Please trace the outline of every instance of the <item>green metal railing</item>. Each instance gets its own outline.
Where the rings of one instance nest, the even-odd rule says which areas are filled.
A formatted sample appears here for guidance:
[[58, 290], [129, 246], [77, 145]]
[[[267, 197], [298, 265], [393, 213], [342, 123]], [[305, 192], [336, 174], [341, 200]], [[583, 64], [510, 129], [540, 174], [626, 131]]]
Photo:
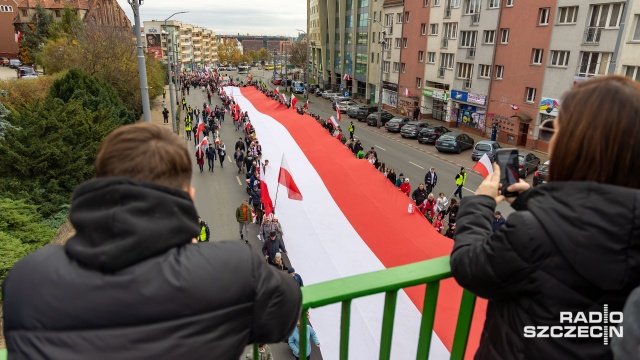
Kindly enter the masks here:
[[[449, 262], [449, 256], [434, 259], [374, 272], [334, 280], [303, 287], [302, 291], [303, 297], [302, 313], [300, 319], [300, 359], [306, 359], [307, 325], [307, 310], [342, 302], [339, 351], [341, 360], [348, 360], [351, 303], [353, 299], [376, 294], [385, 293], [385, 298], [379, 356], [380, 360], [390, 359], [397, 293], [401, 289], [426, 284], [417, 353], [417, 360], [428, 360], [436, 311], [436, 307], [441, 280], [452, 277]], [[451, 360], [462, 360], [465, 355], [476, 297], [465, 289], [463, 293], [451, 353]], [[258, 359], [258, 347], [254, 345], [254, 359]]]

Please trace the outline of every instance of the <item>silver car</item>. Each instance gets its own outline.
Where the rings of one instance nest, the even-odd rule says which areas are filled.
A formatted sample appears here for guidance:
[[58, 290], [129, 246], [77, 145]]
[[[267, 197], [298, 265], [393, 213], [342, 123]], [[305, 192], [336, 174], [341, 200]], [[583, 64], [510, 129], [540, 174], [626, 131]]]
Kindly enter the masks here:
[[519, 174], [521, 178], [526, 178], [529, 173], [535, 172], [539, 168], [541, 161], [537, 156], [530, 152], [522, 151], [518, 151], [519, 165]]
[[348, 101], [343, 101], [336, 103], [334, 103], [334, 111], [337, 107], [341, 113], [346, 113], [349, 107], [352, 106], [357, 105], [354, 101], [350, 100], [346, 100]]

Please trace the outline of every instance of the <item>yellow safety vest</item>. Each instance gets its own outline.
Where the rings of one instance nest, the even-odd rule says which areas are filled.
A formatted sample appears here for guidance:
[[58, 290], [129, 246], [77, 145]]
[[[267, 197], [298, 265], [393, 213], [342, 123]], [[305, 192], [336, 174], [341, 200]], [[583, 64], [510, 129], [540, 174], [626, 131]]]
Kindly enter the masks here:
[[163, 89], [163, 94], [166, 94], [166, 89]]
[[182, 99], [182, 103], [183, 105], [186, 104], [186, 100], [184, 99]]
[[206, 241], [207, 237], [206, 236], [206, 227], [204, 226], [201, 227], [201, 232], [199, 238], [200, 241]]
[[191, 121], [189, 120], [186, 121], [185, 130], [187, 131], [191, 131]]
[[467, 172], [466, 174], [466, 172], [462, 174], [457, 174], [460, 175], [456, 180], [456, 185], [464, 185], [466, 181]]

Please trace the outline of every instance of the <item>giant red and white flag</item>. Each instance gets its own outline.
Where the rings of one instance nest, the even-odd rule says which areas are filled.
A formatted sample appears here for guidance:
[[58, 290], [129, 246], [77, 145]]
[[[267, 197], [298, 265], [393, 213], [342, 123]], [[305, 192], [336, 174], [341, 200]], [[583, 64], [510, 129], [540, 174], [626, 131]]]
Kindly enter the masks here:
[[299, 200], [303, 199], [302, 195], [292, 176], [290, 168], [286, 161], [285, 155], [283, 152], [282, 160], [278, 177], [278, 183], [282, 185], [287, 188], [288, 194], [289, 199]]
[[[247, 111], [262, 145], [264, 159], [277, 159], [287, 154], [283, 167], [291, 175], [300, 194], [304, 194], [304, 202], [281, 195], [277, 203], [277, 216], [286, 231], [287, 248], [292, 266], [304, 277], [305, 285], [309, 285], [449, 255], [452, 249], [452, 241], [437, 233], [419, 212], [408, 214], [407, 210], [411, 200], [400, 192], [380, 173], [367, 162], [356, 159], [349, 149], [333, 138], [311, 116], [300, 116], [275, 101], [265, 101], [264, 94], [251, 87], [242, 87], [238, 99], [243, 110]], [[355, 359], [377, 359], [379, 355], [385, 294], [353, 299], [350, 321], [349, 357]], [[425, 290], [424, 286], [404, 289], [398, 292], [391, 350], [391, 359], [416, 359]], [[462, 288], [451, 277], [440, 282], [429, 360], [450, 359], [462, 292]], [[309, 310], [315, 331], [322, 335], [321, 353], [324, 359], [338, 359], [340, 355], [340, 333], [341, 315], [340, 306], [328, 306]], [[486, 311], [486, 301], [477, 299], [466, 355], [471, 359], [478, 345]], [[281, 185], [279, 171], [268, 171], [260, 178], [272, 195]], [[367, 181], [345, 181], [345, 175], [350, 179], [367, 179]], [[384, 209], [384, 211], [367, 211], [362, 209]]]
[[485, 153], [476, 164], [473, 168], [473, 170], [477, 171], [479, 173], [485, 178], [491, 174], [493, 174], [493, 167], [491, 162], [487, 154]]

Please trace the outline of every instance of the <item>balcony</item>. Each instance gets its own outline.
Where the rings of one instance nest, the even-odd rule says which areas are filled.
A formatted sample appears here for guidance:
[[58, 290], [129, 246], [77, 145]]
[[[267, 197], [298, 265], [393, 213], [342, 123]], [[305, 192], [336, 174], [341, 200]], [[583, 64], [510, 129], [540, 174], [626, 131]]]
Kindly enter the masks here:
[[446, 7], [444, 11], [444, 14], [443, 18], [446, 19], [451, 19], [452, 13], [452, 8], [450, 7]]
[[438, 78], [444, 78], [445, 76], [445, 72], [446, 68], [441, 66], [440, 68], [439, 66], [438, 73]]
[[476, 52], [476, 48], [475, 47], [471, 47], [466, 49], [466, 58], [469, 59], [474, 59], [475, 57]]
[[441, 49], [447, 49], [448, 47], [448, 40], [450, 39], [446, 38], [443, 38], [441, 42]]
[[599, 44], [602, 31], [603, 27], [588, 27], [585, 33], [585, 36], [583, 44], [593, 45], [597, 45]]
[[470, 25], [475, 26], [479, 25], [480, 19], [480, 13], [475, 13], [470, 16]]
[[[300, 318], [300, 351], [299, 358], [306, 359], [306, 333], [308, 320], [306, 314], [309, 309], [341, 303], [340, 350], [340, 360], [348, 360], [351, 304], [354, 299], [377, 294], [385, 293], [385, 301], [383, 309], [379, 359], [390, 359], [397, 296], [400, 289], [426, 284], [426, 289], [417, 349], [417, 359], [427, 359], [429, 355], [439, 290], [440, 281], [451, 277], [449, 256], [434, 259], [374, 272], [334, 280], [303, 287], [302, 291], [303, 297], [302, 314]], [[459, 310], [450, 359], [462, 360], [465, 355], [476, 298], [473, 294], [464, 290]], [[258, 347], [254, 345], [253, 358], [258, 359]]]
[[470, 79], [463, 79], [463, 89], [467, 90], [471, 89], [472, 84], [472, 80]]

